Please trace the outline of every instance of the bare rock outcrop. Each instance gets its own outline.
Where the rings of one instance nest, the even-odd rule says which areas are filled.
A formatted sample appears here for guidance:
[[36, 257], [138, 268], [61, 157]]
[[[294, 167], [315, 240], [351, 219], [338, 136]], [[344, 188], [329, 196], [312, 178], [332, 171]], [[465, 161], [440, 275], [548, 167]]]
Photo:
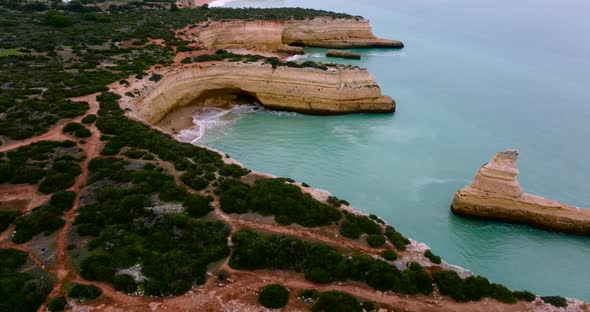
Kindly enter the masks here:
[[317, 17], [312, 19], [302, 20], [240, 20], [210, 21], [184, 28], [178, 31], [179, 38], [185, 41], [193, 42], [206, 49], [222, 49], [243, 48], [255, 50], [280, 50], [287, 46], [300, 46], [334, 48], [403, 48], [403, 42], [378, 38], [373, 34], [369, 21], [361, 18], [343, 18]]
[[497, 153], [490, 162], [481, 167], [472, 184], [458, 191], [455, 195], [451, 208], [454, 214], [463, 216], [497, 220], [528, 225], [545, 229], [580, 235], [590, 235], [590, 210], [578, 208], [566, 205], [560, 202], [529, 194], [523, 192], [516, 178], [519, 173], [517, 166], [518, 151], [510, 150], [503, 152]]
[[326, 54], [327, 57], [334, 57], [350, 59], [361, 59], [361, 55], [359, 54], [346, 51], [334, 50], [328, 50]]
[[136, 116], [152, 124], [157, 122], [173, 109], [188, 105], [203, 105], [214, 106], [216, 102], [207, 100], [231, 96], [248, 97], [261, 103], [266, 108], [312, 114], [336, 114], [370, 112], [394, 112], [396, 103], [389, 96], [383, 96], [373, 77], [367, 70], [346, 66], [331, 66], [326, 70], [315, 68], [296, 68], [283, 66], [275, 67], [269, 64], [256, 63], [210, 62], [196, 66], [182, 67], [163, 74], [162, 79], [156, 84], [143, 90], [141, 95], [133, 100], [129, 106]]

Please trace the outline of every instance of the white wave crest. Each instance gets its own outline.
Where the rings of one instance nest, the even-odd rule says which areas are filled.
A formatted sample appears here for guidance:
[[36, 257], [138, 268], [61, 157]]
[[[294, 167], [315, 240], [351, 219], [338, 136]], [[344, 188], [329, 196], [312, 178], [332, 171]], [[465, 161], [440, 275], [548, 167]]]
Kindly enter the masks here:
[[290, 61], [296, 61], [300, 59], [300, 58], [304, 56], [302, 55], [293, 55], [289, 57], [285, 60]]
[[234, 0], [216, 0], [209, 3], [209, 7], [220, 7], [224, 6], [228, 3]]
[[193, 116], [194, 127], [180, 131], [176, 138], [181, 141], [194, 144], [202, 138], [208, 129], [222, 127], [230, 125], [236, 122], [241, 114], [249, 113], [261, 110], [261, 106], [252, 104], [250, 105], [234, 105], [229, 109], [223, 109], [215, 107], [201, 107]]

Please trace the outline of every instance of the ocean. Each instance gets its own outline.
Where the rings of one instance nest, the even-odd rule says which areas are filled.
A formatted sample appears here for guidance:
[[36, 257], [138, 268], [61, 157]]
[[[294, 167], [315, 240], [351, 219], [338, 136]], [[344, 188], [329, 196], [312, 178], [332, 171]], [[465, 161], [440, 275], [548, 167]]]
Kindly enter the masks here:
[[[519, 149], [520, 182], [525, 191], [590, 209], [590, 2], [583, 0], [543, 0], [529, 1], [486, 0], [338, 1], [280, 0], [217, 1], [233, 7], [273, 7], [292, 6], [324, 9], [364, 16], [371, 20], [376, 36], [404, 41], [406, 47], [401, 50], [354, 50], [364, 57], [359, 61], [340, 61], [368, 68], [376, 78], [384, 94], [394, 97], [398, 105], [396, 113], [383, 115], [311, 116], [262, 110], [238, 110], [224, 116], [218, 127], [213, 123], [198, 143], [222, 150], [254, 170], [292, 178], [329, 191], [365, 212], [378, 214], [407, 236], [427, 244], [446, 261], [463, 267], [513, 289], [526, 289], [541, 295], [561, 295], [590, 301], [590, 239], [539, 230], [524, 226], [460, 218], [451, 213], [449, 207], [455, 191], [470, 183], [478, 168], [497, 152], [507, 149]], [[324, 49], [308, 49], [307, 60], [336, 62], [323, 57]]]

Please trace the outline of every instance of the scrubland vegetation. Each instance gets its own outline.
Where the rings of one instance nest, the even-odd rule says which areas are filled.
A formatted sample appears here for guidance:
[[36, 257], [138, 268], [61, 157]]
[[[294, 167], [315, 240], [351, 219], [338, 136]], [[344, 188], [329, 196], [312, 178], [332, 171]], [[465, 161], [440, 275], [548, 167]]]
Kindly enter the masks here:
[[378, 290], [390, 290], [401, 293], [410, 294], [416, 294], [420, 293], [428, 295], [432, 292], [432, 281], [426, 271], [416, 263], [412, 263], [405, 271], [399, 271], [396, 267], [385, 262], [364, 254], [347, 256], [340, 253], [333, 248], [324, 244], [307, 242], [296, 238], [279, 235], [265, 235], [246, 230], [241, 230], [234, 234], [233, 239], [234, 246], [230, 262], [232, 268], [245, 270], [270, 269], [291, 270], [303, 273], [306, 280], [318, 283], [330, 283], [334, 281], [340, 281], [351, 280], [363, 282]]
[[46, 275], [38, 274], [34, 275], [28, 272], [21, 272], [28, 258], [27, 254], [21, 251], [13, 249], [0, 249], [0, 311], [36, 311], [50, 292], [52, 287], [52, 283]]

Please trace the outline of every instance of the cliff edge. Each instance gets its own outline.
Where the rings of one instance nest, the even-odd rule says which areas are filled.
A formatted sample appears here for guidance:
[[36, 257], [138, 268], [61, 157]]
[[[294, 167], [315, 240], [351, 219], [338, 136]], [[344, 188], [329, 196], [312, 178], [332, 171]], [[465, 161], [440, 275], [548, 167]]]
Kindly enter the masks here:
[[509, 150], [495, 154], [491, 161], [480, 168], [472, 184], [458, 191], [455, 195], [451, 208], [454, 213], [462, 216], [496, 220], [528, 225], [544, 229], [579, 235], [590, 235], [590, 210], [573, 207], [560, 202], [529, 194], [523, 192], [516, 177], [519, 173], [517, 166], [518, 151]]
[[276, 67], [269, 64], [234, 62], [209, 62], [194, 66], [183, 67], [163, 74], [162, 80], [152, 86], [147, 86], [142, 95], [134, 99], [130, 106], [138, 117], [152, 124], [157, 122], [173, 109], [189, 105], [203, 105], [207, 106], [229, 104], [223, 102], [224, 98], [232, 100], [236, 98], [247, 98], [260, 103], [266, 108], [312, 114], [335, 114], [373, 112], [393, 112], [396, 104], [391, 97], [381, 95], [381, 90], [370, 73], [366, 70], [348, 66], [331, 66], [326, 69], [288, 67], [284, 66]]
[[347, 18], [317, 17], [312, 19], [300, 20], [291, 19], [287, 20], [236, 20], [210, 21], [186, 27], [177, 32], [179, 39], [193, 43], [205, 49], [223, 49], [242, 48], [260, 50], [280, 50], [294, 46], [320, 47], [327, 48], [404, 48], [403, 42], [378, 38], [373, 33], [369, 21], [361, 18]]

